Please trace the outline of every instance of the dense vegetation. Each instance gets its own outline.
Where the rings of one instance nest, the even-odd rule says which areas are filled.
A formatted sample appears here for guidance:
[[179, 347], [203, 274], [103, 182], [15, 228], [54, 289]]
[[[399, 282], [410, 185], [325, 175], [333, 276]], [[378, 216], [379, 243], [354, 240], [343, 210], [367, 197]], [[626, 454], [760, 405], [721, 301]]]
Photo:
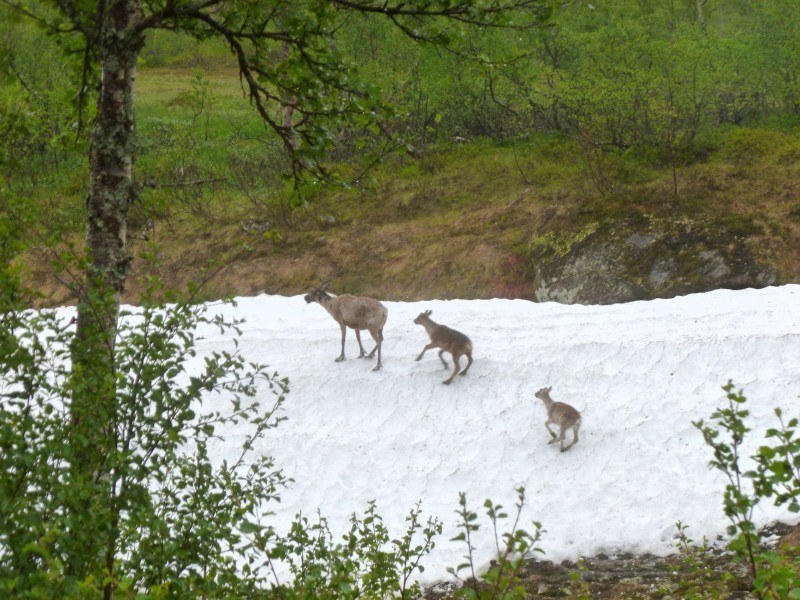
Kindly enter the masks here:
[[[772, 0], [760, 3], [689, 0], [681, 2], [575, 2], [559, 11], [552, 25], [524, 30], [449, 31], [454, 49], [403, 45], [401, 33], [385, 22], [361, 16], [342, 19], [339, 49], [371, 91], [371, 105], [385, 108], [378, 123], [353, 118], [332, 131], [324, 166], [344, 188], [322, 188], [313, 177], [296, 187], [286, 177], [291, 170], [280, 139], [266, 130], [248, 103], [226, 46], [154, 31], [144, 49], [137, 90], [139, 204], [133, 207], [129, 235], [158, 243], [132, 242], [137, 256], [158, 255], [171, 282], [181, 286], [217, 264], [238, 263], [239, 270], [225, 269], [208, 286], [208, 294], [269, 292], [297, 293], [310, 283], [333, 276], [341, 287], [400, 299], [436, 295], [532, 297], [530, 244], [559, 243], [542, 235], [575, 235], [608, 219], [658, 220], [670, 215], [710, 219], [731, 235], [752, 238], [753, 253], [775, 265], [781, 282], [800, 278], [798, 180], [800, 89], [800, 8], [795, 2]], [[28, 262], [30, 278], [52, 303], [69, 301], [69, 292], [48, 274], [63, 259], [63, 243], [79, 240], [87, 178], [83, 126], [91, 117], [91, 106], [76, 114], [75, 64], [65, 61], [58, 47], [25, 22], [6, 20], [4, 35], [0, 172], [4, 201], [36, 252]], [[136, 260], [130, 302], [143, 288], [141, 273], [153, 267]], [[417, 282], [421, 264], [449, 264]], [[402, 246], [413, 239], [416, 257]]]

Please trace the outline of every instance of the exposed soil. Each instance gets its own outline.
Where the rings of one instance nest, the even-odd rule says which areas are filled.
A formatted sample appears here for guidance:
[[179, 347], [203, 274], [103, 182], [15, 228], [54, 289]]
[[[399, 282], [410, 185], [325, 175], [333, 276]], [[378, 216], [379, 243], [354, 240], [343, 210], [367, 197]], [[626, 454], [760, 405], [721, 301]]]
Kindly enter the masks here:
[[[720, 178], [718, 170], [709, 176], [701, 165], [686, 172], [681, 200], [664, 201], [663, 191], [653, 189], [629, 190], [617, 200], [603, 199], [584, 186], [561, 192], [541, 190], [509, 177], [491, 198], [477, 193], [466, 199], [431, 193], [418, 181], [419, 189], [393, 189], [391, 182], [384, 189], [343, 198], [327, 197], [292, 215], [292, 226], [277, 223], [275, 216], [246, 206], [229, 206], [218, 214], [200, 215], [183, 213], [152, 220], [132, 209], [129, 246], [133, 258], [123, 302], [136, 304], [147, 286], [147, 275], [158, 274], [167, 289], [186, 290], [190, 283], [201, 283], [201, 299], [264, 293], [290, 295], [305, 293], [311, 286], [330, 279], [332, 291], [366, 295], [393, 301], [414, 301], [435, 298], [515, 298], [536, 300], [538, 259], [530, 253], [532, 241], [553, 234], [557, 244], [591, 226], [614, 233], [618, 228], [607, 223], [643, 223], [637, 236], [646, 240], [650, 224], [672, 219], [688, 232], [711, 227], [714, 246], [700, 249], [728, 259], [724, 268], [735, 268], [736, 248], [744, 248], [758, 264], [775, 272], [774, 284], [800, 283], [800, 189], [792, 169], [769, 177], [767, 168]], [[41, 294], [35, 306], [51, 306], [75, 303], [76, 269], [65, 268], [56, 278], [52, 265], [59, 262], [59, 253], [50, 249], [29, 252], [25, 257], [25, 282]], [[667, 257], [657, 257], [656, 264], [671, 263], [671, 257], [693, 256], [691, 240]], [[714, 282], [691, 281], [681, 293], [707, 290]], [[642, 279], [640, 263], [621, 275], [629, 280]], [[608, 239], [595, 239], [598, 249], [607, 246]], [[154, 264], [144, 258], [155, 251], [158, 261]], [[82, 241], [77, 233], [71, 243], [80, 248]], [[675, 273], [689, 268], [679, 262]], [[785, 183], [780, 187], [773, 179], [780, 176]], [[746, 194], [750, 202], [736, 200]]]

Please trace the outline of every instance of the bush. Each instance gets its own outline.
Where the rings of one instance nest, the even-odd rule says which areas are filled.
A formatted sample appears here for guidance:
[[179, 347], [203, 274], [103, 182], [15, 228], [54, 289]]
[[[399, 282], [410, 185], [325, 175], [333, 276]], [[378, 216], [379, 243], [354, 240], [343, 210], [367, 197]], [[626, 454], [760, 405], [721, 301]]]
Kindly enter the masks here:
[[[74, 477], [73, 440], [83, 429], [70, 412], [71, 386], [77, 380], [92, 386], [92, 374], [71, 374], [68, 361], [73, 328], [55, 312], [6, 314], [0, 323], [2, 395], [0, 399], [0, 569], [0, 594], [36, 598], [101, 596], [102, 590], [150, 595], [154, 597], [248, 595], [265, 576], [249, 569], [258, 555], [248, 537], [266, 502], [276, 498], [284, 479], [269, 457], [251, 457], [253, 443], [281, 420], [277, 413], [288, 391], [287, 382], [261, 365], [248, 364], [236, 353], [216, 352], [199, 365], [193, 365], [195, 335], [201, 324], [235, 332], [237, 323], [205, 316], [203, 308], [184, 302], [169, 307], [147, 306], [122, 318], [116, 345], [117, 372], [115, 409], [102, 433], [108, 450], [106, 476], [94, 482]], [[208, 445], [222, 426], [235, 424], [248, 435], [236, 462], [218, 464], [209, 457]], [[103, 550], [103, 557], [81, 555], [82, 540], [94, 539]], [[201, 411], [204, 397], [220, 395], [211, 405], [217, 410]]]
[[[543, 553], [537, 544], [541, 537], [541, 524], [534, 521], [530, 532], [519, 527], [521, 514], [525, 504], [525, 488], [517, 488], [518, 500], [511, 530], [501, 533], [499, 528], [500, 522], [509, 517], [502, 505], [494, 504], [488, 499], [483, 503], [493, 531], [498, 559], [492, 561], [489, 570], [478, 576], [471, 538], [471, 534], [479, 529], [477, 514], [467, 508], [466, 495], [462, 492], [460, 496], [458, 515], [461, 532], [452, 540], [465, 542], [467, 549], [466, 562], [447, 570], [462, 583], [462, 587], [456, 593], [456, 597], [474, 600], [515, 599], [523, 599], [528, 595], [520, 583], [520, 570], [535, 553]], [[459, 574], [465, 571], [469, 576], [464, 580]]]
[[755, 470], [743, 471], [741, 450], [745, 437], [751, 431], [745, 422], [749, 412], [745, 407], [747, 398], [729, 382], [724, 388], [728, 402], [727, 406], [715, 411], [710, 417], [712, 425], [701, 420], [693, 423], [702, 433], [706, 442], [714, 451], [714, 458], [709, 464], [723, 473], [728, 479], [724, 494], [724, 510], [731, 523], [727, 531], [733, 538], [728, 545], [748, 566], [753, 588], [761, 598], [800, 598], [800, 559], [762, 548], [752, 517], [756, 506], [763, 498], [771, 498], [776, 506], [786, 505], [791, 512], [797, 513], [800, 509], [800, 440], [798, 436], [798, 419], [794, 417], [785, 422], [780, 408], [774, 409], [781, 427], [768, 429], [766, 436], [773, 445], [762, 445], [751, 458], [756, 464]]

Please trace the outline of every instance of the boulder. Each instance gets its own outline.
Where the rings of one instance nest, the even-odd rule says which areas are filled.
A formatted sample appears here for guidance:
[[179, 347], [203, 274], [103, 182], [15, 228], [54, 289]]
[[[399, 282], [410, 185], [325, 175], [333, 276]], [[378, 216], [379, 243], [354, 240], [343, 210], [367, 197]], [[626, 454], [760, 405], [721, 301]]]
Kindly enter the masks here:
[[755, 252], [759, 227], [752, 223], [717, 221], [696, 221], [683, 217], [673, 220], [636, 219], [590, 223], [577, 232], [550, 232], [533, 239], [529, 246], [528, 259], [534, 278], [534, 296], [537, 301], [553, 301], [569, 304], [606, 304], [670, 297], [722, 288], [735, 289], [763, 287], [777, 283], [777, 269]]

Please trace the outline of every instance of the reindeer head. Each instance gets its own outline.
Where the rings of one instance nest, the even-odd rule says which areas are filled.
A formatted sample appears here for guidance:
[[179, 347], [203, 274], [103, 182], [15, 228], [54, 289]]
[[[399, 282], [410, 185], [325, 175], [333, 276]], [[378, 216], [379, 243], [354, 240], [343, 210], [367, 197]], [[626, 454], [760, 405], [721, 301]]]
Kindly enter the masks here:
[[316, 302], [320, 302], [327, 299], [330, 299], [330, 295], [326, 291], [329, 280], [328, 282], [324, 282], [314, 288], [312, 291], [305, 295], [304, 300], [308, 303]]
[[549, 394], [552, 388], [553, 387], [546, 387], [539, 390], [535, 393], [535, 397], [543, 401], [550, 400], [550, 398]]
[[421, 313], [414, 319], [414, 323], [417, 324], [422, 324], [426, 321], [428, 321], [430, 316], [432, 312], [432, 310], [428, 310]]

